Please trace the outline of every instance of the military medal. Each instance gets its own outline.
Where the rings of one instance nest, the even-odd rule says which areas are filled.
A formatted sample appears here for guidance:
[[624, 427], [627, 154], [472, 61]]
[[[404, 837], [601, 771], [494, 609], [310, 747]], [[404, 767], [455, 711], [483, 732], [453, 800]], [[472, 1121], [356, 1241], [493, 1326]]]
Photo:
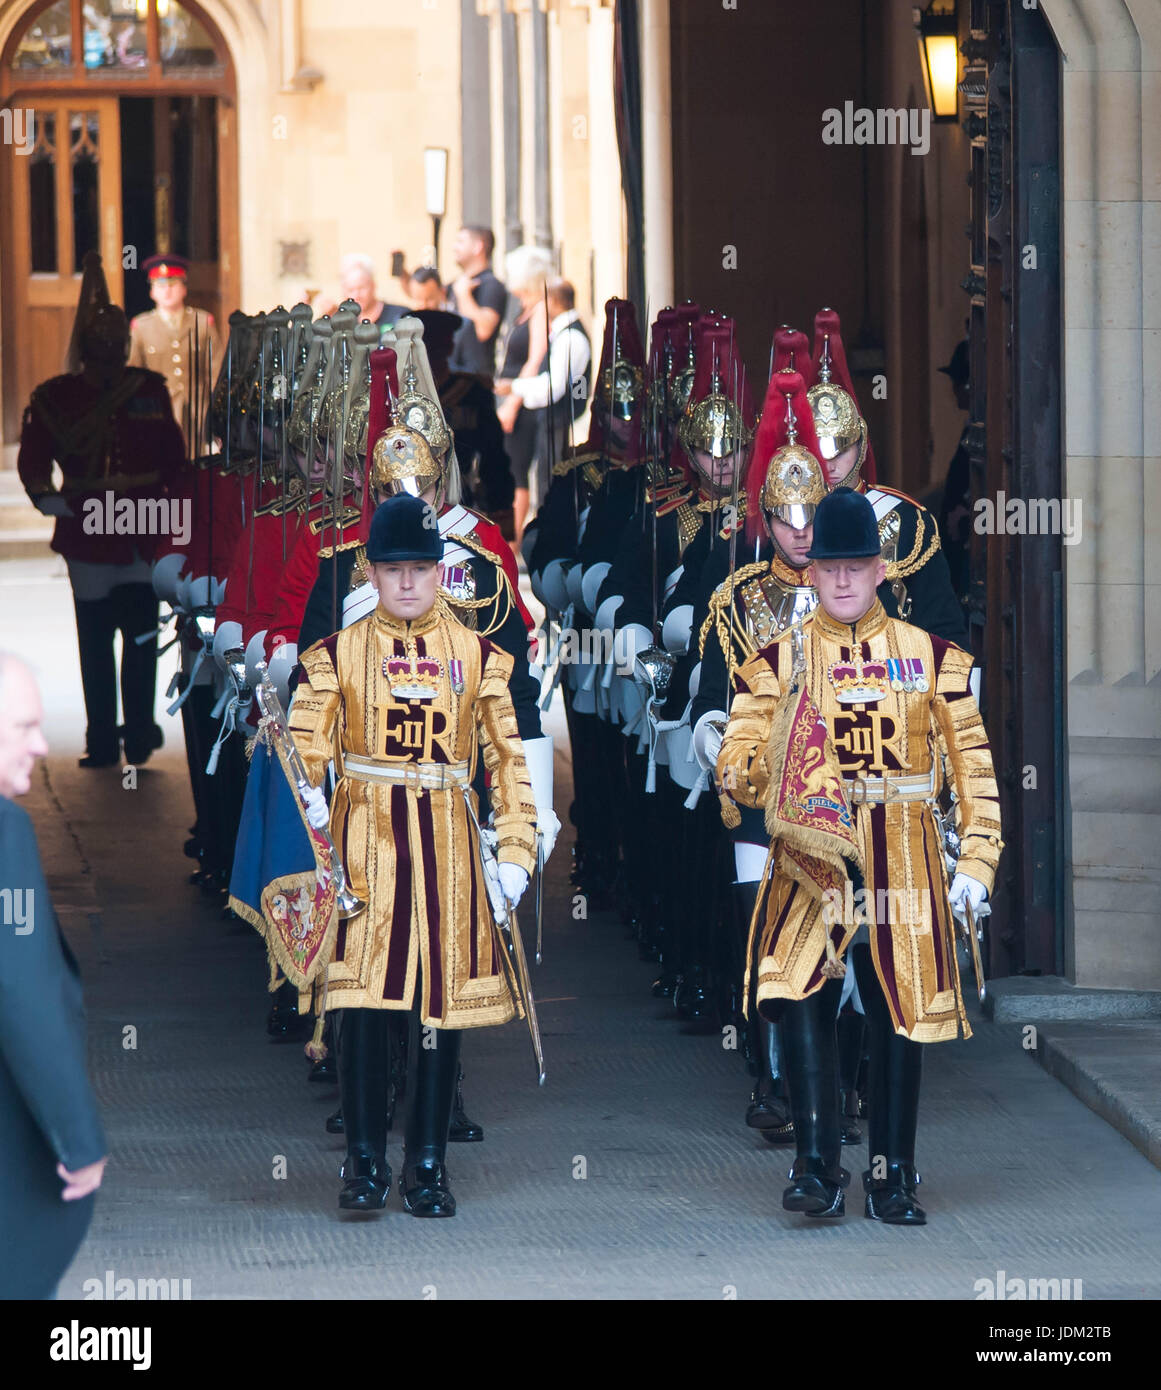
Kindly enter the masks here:
[[914, 658], [911, 663], [913, 668], [913, 686], [915, 690], [921, 693], [926, 693], [929, 689], [929, 682], [924, 670], [922, 659], [918, 658]]
[[903, 682], [901, 674], [901, 663], [899, 658], [888, 658], [887, 664], [890, 687], [892, 690], [897, 692], [903, 690]]
[[912, 661], [908, 657], [902, 660], [903, 674], [903, 690], [906, 692], [914, 692], [914, 680], [912, 670]]
[[451, 688], [456, 695], [463, 695], [465, 688], [463, 674], [463, 665], [461, 659], [451, 658], [448, 663]]

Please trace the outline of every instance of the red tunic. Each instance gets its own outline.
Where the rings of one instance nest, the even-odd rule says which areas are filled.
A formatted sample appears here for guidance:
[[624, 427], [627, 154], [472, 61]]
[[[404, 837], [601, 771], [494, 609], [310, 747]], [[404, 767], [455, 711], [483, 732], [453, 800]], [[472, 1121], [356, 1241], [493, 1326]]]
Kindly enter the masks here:
[[[145, 369], [128, 368], [121, 383], [110, 391], [100, 391], [80, 375], [60, 375], [41, 384], [34, 391], [24, 415], [18, 465], [20, 480], [32, 500], [52, 491], [52, 464], [55, 459], [63, 473], [61, 495], [68, 501], [75, 515], [57, 518], [51, 548], [68, 559], [93, 563], [128, 565], [136, 556], [152, 561], [160, 540], [169, 533], [167, 489], [183, 465], [184, 448], [163, 377]], [[134, 503], [131, 516], [124, 499]]]

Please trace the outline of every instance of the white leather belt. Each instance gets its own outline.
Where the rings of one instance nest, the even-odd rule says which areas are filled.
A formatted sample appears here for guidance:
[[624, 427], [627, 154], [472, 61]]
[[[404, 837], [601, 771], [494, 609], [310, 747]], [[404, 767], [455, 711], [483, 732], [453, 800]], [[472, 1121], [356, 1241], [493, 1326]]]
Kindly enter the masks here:
[[345, 754], [343, 760], [344, 773], [356, 780], [368, 782], [385, 782], [404, 785], [418, 791], [468, 787], [470, 783], [469, 762], [445, 763], [387, 763], [357, 755]]
[[911, 776], [888, 775], [884, 777], [862, 776], [844, 779], [852, 805], [896, 801], [914, 801], [933, 800], [935, 795], [935, 766], [926, 774]]

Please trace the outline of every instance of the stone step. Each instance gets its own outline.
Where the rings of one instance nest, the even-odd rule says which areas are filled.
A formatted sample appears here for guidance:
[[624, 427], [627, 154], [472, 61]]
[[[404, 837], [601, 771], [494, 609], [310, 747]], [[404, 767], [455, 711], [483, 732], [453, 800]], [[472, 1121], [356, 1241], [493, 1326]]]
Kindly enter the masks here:
[[54, 518], [44, 516], [33, 507], [25, 493], [15, 469], [3, 468], [0, 472], [0, 560], [35, 558], [51, 554], [50, 545], [54, 527]]
[[30, 559], [40, 555], [50, 555], [49, 543], [53, 537], [53, 518], [41, 515], [28, 499], [15, 468], [0, 468], [0, 560]]

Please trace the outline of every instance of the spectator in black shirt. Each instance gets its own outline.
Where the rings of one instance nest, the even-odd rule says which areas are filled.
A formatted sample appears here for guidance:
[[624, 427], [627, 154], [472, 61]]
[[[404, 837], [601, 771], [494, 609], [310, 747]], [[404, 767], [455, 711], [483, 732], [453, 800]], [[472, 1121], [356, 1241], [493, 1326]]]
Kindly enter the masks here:
[[495, 237], [489, 228], [465, 226], [457, 233], [453, 250], [454, 258], [461, 273], [449, 287], [449, 306], [465, 320], [456, 338], [451, 364], [452, 369], [481, 375], [491, 381], [496, 371], [495, 354], [499, 328], [507, 307], [508, 295], [506, 288], [490, 269]]

